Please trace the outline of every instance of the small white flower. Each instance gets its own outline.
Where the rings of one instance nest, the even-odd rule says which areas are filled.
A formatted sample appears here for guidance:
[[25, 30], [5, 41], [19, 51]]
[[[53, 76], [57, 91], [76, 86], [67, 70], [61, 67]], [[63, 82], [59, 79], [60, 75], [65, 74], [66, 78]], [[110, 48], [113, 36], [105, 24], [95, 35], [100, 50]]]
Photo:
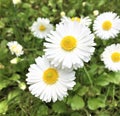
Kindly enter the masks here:
[[112, 71], [120, 71], [120, 44], [113, 44], [111, 45], [106, 47], [104, 51], [101, 56], [101, 59], [104, 63], [106, 68], [107, 68]]
[[88, 16], [86, 17], [80, 17], [82, 18], [78, 17], [74, 17], [70, 18], [70, 17], [63, 16], [61, 19], [61, 22], [59, 23], [63, 23], [72, 22], [70, 21], [74, 22], [74, 21], [84, 25], [86, 26], [90, 26], [91, 22], [92, 22], [90, 18]]
[[40, 38], [41, 39], [45, 38], [50, 31], [54, 29], [53, 28], [52, 23], [51, 25], [49, 19], [45, 18], [38, 18], [37, 21], [34, 22], [31, 27], [31, 31], [32, 31], [34, 36]]
[[12, 54], [16, 54], [14, 55], [19, 56], [23, 54], [24, 53], [22, 49], [24, 48], [16, 41], [10, 41], [12, 42], [8, 42], [7, 46], [8, 46]]
[[93, 29], [95, 33], [99, 38], [107, 40], [107, 39], [111, 38], [115, 38], [118, 34], [120, 31], [120, 20], [119, 15], [118, 17], [116, 13], [108, 12], [104, 12], [106, 13], [103, 13], [98, 16], [97, 16], [96, 20], [95, 20], [93, 25]]
[[96, 16], [100, 13], [99, 12], [98, 10], [94, 10], [93, 13], [94, 16]]
[[91, 55], [92, 55], [95, 49], [93, 46], [95, 45], [94, 40], [94, 36], [91, 32], [88, 27], [85, 26], [80, 24], [75, 21], [76, 22], [61, 23], [58, 25], [57, 26], [56, 31], [52, 31], [48, 36], [46, 39], [47, 43], [46, 41], [44, 44], [46, 48], [44, 51], [45, 51], [45, 56], [46, 54], [47, 58], [52, 62], [50, 63], [56, 67], [60, 67], [59, 66], [63, 68], [73, 68], [77, 69], [77, 68], [85, 66], [83, 62], [87, 62], [91, 59]]
[[26, 80], [28, 85], [30, 85], [29, 90], [31, 91], [32, 95], [34, 95], [42, 100], [42, 101], [49, 102], [53, 101], [54, 102], [58, 100], [64, 100], [62, 99], [68, 95], [67, 90], [71, 90], [75, 84], [74, 79], [75, 81], [75, 72], [72, 70], [63, 70], [55, 68], [54, 67], [50, 65], [49, 61], [47, 60], [45, 56], [41, 57], [35, 58], [36, 64], [34, 64], [30, 65], [29, 72], [26, 76], [29, 77]]
[[17, 4], [21, 3], [21, 0], [12, 0], [14, 5]]

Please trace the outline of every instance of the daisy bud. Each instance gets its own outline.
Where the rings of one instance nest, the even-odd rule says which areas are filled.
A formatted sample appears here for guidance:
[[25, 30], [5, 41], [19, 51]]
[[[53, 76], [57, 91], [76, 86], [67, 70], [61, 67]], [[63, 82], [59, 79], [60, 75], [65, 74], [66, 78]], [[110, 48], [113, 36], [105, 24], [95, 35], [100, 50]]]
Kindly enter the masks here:
[[10, 61], [11, 64], [17, 64], [19, 59], [17, 57], [15, 58], [14, 58], [11, 60]]
[[94, 10], [93, 13], [94, 16], [96, 16], [100, 13], [99, 12], [98, 10]]
[[86, 6], [86, 2], [82, 2], [82, 6], [85, 7]]
[[61, 17], [65, 16], [65, 12], [63, 11], [60, 13]]
[[26, 84], [24, 82], [20, 82], [19, 85], [18, 85], [21, 90], [25, 90], [26, 88]]

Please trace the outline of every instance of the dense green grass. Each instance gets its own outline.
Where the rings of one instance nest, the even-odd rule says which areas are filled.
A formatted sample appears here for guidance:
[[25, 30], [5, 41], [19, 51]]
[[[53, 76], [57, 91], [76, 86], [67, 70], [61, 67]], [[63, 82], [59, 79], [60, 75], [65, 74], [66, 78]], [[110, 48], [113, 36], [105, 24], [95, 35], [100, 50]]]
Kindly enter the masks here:
[[[120, 43], [120, 34], [116, 39], [112, 39], [104, 41], [96, 37], [95, 42], [97, 43], [96, 50], [90, 62], [85, 64], [85, 67], [77, 70], [76, 73], [76, 85], [72, 91], [69, 91], [69, 96], [62, 101], [58, 101], [54, 103], [45, 103], [31, 95], [29, 91], [27, 86], [25, 90], [22, 90], [22, 86], [26, 84], [26, 74], [30, 65], [30, 64], [34, 63], [35, 58], [44, 54], [43, 49], [43, 44], [44, 40], [41, 40], [34, 37], [29, 29], [33, 22], [39, 17], [46, 17], [50, 19], [51, 23], [55, 25], [59, 22], [61, 17], [60, 14], [63, 10], [66, 14], [66, 15], [71, 17], [76, 16], [89, 16], [93, 21], [95, 18], [93, 11], [98, 9], [100, 14], [106, 11], [110, 11], [115, 12], [120, 16], [120, 0], [59, 0], [22, 0], [22, 4], [13, 5], [12, 0], [0, 0], [0, 115], [11, 116], [90, 116], [90, 114], [93, 116], [120, 116], [120, 73], [111, 72], [104, 68], [104, 64], [100, 59], [100, 55], [105, 47], [113, 43]], [[22, 45], [24, 49], [24, 55], [20, 56], [20, 61], [16, 64], [11, 64], [10, 60], [14, 58], [15, 56], [11, 54], [7, 46], [6, 43], [13, 40], [18, 41]], [[82, 5], [83, 2], [87, 2], [85, 6]], [[90, 82], [88, 78], [91, 78], [92, 84]], [[91, 28], [92, 31], [92, 25]]]

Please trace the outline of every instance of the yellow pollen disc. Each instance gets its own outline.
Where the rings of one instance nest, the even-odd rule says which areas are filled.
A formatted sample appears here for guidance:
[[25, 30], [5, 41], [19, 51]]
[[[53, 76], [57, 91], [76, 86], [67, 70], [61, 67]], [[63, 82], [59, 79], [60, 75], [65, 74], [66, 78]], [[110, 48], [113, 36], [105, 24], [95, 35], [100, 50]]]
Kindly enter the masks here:
[[112, 24], [111, 21], [107, 20], [103, 22], [102, 26], [103, 30], [106, 30], [107, 31], [111, 29], [112, 28]]
[[47, 84], [51, 85], [55, 83], [56, 83], [57, 79], [58, 81], [58, 75], [59, 77], [57, 70], [53, 68], [48, 68], [48, 69], [44, 71], [43, 77], [43, 81]]
[[11, 45], [11, 50], [14, 51], [18, 48], [16, 47], [18, 46], [14, 45], [12, 47]]
[[80, 22], [80, 18], [78, 17], [74, 17], [70, 19], [73, 21], [75, 21]]
[[72, 36], [65, 36], [62, 40], [60, 44], [61, 44], [61, 46], [64, 50], [69, 51], [73, 50], [76, 46], [77, 43], [76, 38], [75, 38]]
[[118, 52], [114, 52], [113, 54], [112, 52], [111, 58], [113, 62], [120, 62], [120, 53]]
[[47, 28], [43, 25], [40, 25], [39, 30], [41, 31], [45, 31], [46, 29]]

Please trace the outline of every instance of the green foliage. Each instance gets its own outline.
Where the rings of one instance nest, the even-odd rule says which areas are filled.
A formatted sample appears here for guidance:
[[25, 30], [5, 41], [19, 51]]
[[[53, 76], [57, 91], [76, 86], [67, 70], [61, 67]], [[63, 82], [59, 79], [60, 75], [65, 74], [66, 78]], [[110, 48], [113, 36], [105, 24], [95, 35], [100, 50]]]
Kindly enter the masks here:
[[5, 114], [8, 109], [8, 105], [6, 100], [2, 101], [0, 103], [0, 114], [3, 113], [1, 114]]
[[75, 96], [74, 95], [72, 99], [71, 97], [70, 103], [72, 110], [78, 110], [83, 108], [85, 104], [82, 98], [76, 95]]
[[[0, 116], [4, 115], [7, 116], [91, 116], [120, 116], [120, 72], [111, 72], [106, 69], [100, 59], [100, 55], [105, 47], [113, 43], [120, 43], [120, 33], [116, 39], [106, 40], [101, 40], [96, 37], [95, 42], [97, 43], [95, 52], [90, 62], [85, 64], [85, 67], [80, 69], [76, 70], [76, 84], [72, 91], [67, 92], [69, 95], [62, 101], [58, 101], [54, 103], [45, 103], [31, 95], [26, 84], [26, 74], [28, 71], [28, 67], [33, 63], [35, 58], [44, 54], [43, 49], [44, 49], [43, 44], [44, 40], [41, 40], [34, 37], [30, 31], [30, 28], [33, 22], [39, 17], [46, 17], [50, 19], [51, 23], [55, 25], [59, 22], [61, 17], [60, 14], [63, 10], [66, 14], [66, 15], [71, 17], [76, 16], [89, 16], [93, 20], [97, 17], [93, 15], [93, 10], [99, 10], [99, 13], [110, 11], [116, 12], [120, 16], [120, 5], [119, 0], [84, 0], [24, 0], [19, 4], [13, 5], [12, 0], [0, 0]], [[23, 46], [24, 50], [24, 55], [20, 56], [17, 64], [11, 64], [10, 61], [16, 56], [11, 54], [8, 48], [7, 43], [14, 40], [19, 42]], [[83, 7], [83, 2], [86, 4]]]
[[98, 109], [99, 108], [104, 108], [105, 106], [105, 102], [103, 98], [105, 97], [99, 97], [97, 98], [90, 98], [88, 101], [88, 105], [89, 109], [94, 110]]
[[59, 114], [61, 113], [65, 113], [67, 110], [67, 105], [63, 102], [57, 102], [53, 104], [52, 107], [53, 111]]

